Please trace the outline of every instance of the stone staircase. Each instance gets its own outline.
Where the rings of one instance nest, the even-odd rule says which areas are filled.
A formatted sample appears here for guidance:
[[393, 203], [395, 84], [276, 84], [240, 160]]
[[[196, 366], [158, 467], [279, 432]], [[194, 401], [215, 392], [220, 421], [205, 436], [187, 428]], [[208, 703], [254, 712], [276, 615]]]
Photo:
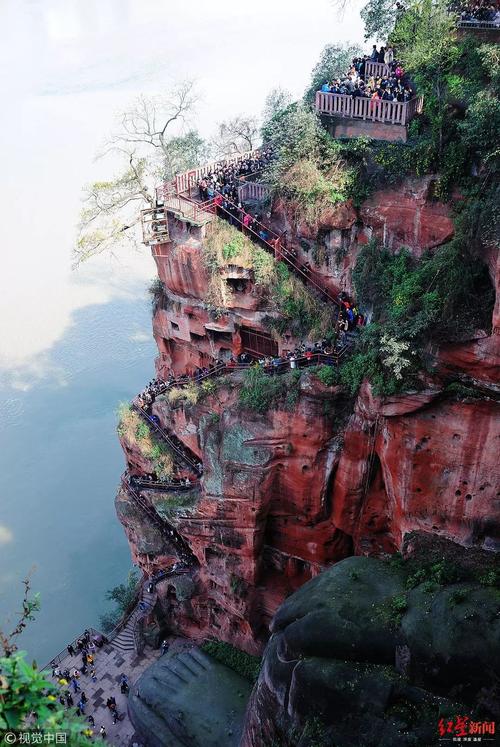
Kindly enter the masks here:
[[186, 684], [194, 678], [198, 678], [213, 667], [213, 660], [197, 648], [179, 653], [174, 657], [168, 657], [164, 669], [164, 684], [175, 690], [178, 688], [180, 682]]
[[112, 640], [113, 646], [123, 651], [128, 651], [137, 650], [137, 645], [136, 640], [139, 620], [149, 613], [155, 606], [157, 598], [156, 592], [148, 592], [145, 584], [141, 593], [140, 600], [122, 628]]

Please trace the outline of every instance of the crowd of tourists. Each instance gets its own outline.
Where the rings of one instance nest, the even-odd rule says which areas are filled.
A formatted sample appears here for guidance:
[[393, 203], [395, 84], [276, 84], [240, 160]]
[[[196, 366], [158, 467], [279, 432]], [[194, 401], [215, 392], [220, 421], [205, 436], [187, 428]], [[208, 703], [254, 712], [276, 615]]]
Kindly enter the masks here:
[[166, 479], [162, 479], [154, 472], [147, 474], [141, 474], [140, 476], [132, 475], [129, 478], [130, 487], [141, 489], [147, 488], [149, 485], [151, 490], [162, 485], [167, 485], [169, 489], [175, 490], [175, 488], [183, 489], [193, 486], [193, 480], [188, 476], [183, 476], [178, 472], [174, 472], [174, 474]]
[[220, 162], [209, 172], [201, 178], [198, 184], [199, 195], [202, 202], [212, 200], [217, 195], [221, 195], [234, 203], [238, 203], [238, 187], [241, 183], [242, 179], [263, 170], [270, 162], [273, 156], [272, 146], [265, 146], [258, 151], [254, 151], [251, 158], [246, 159], [231, 163]]
[[451, 9], [459, 14], [460, 21], [477, 24], [486, 23], [491, 23], [500, 28], [500, 1], [492, 2], [489, 0], [476, 0], [476, 2], [467, 4], [462, 2], [457, 2], [453, 3]]
[[[81, 657], [81, 665], [63, 669], [57, 664], [52, 665], [52, 676], [60, 687], [58, 701], [66, 710], [71, 711], [78, 716], [86, 718], [88, 725], [85, 733], [89, 738], [98, 733], [104, 740], [106, 736], [106, 727], [102, 725], [96, 730], [94, 714], [88, 713], [89, 707], [89, 701], [84, 689], [85, 678], [95, 684], [97, 680], [95, 661], [97, 650], [107, 643], [107, 639], [101, 635], [92, 635], [89, 630], [85, 630], [83, 636], [76, 641], [75, 645], [71, 644], [67, 646], [68, 655], [75, 658]], [[123, 719], [125, 715], [118, 712], [115, 696], [110, 696], [106, 703], [114, 724]], [[119, 685], [121, 694], [128, 695], [129, 690], [128, 677], [121, 673]]]
[[[322, 85], [321, 91], [327, 93], [350, 95], [355, 98], [360, 97], [368, 98], [374, 101], [378, 100], [402, 102], [407, 102], [413, 97], [414, 93], [408, 76], [400, 62], [395, 58], [394, 51], [391, 46], [377, 48], [374, 44], [371, 54], [353, 58], [350, 68], [345, 75]], [[385, 68], [382, 75], [371, 75], [367, 77], [367, 65], [369, 61], [384, 64]]]

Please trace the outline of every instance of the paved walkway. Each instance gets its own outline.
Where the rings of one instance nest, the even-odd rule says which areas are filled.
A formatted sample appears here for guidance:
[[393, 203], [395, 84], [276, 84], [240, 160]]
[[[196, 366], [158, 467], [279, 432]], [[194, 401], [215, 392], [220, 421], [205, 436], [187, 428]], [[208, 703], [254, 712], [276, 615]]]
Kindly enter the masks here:
[[[138, 657], [133, 650], [124, 651], [113, 646], [113, 641], [95, 652], [94, 665], [98, 682], [93, 683], [89, 675], [81, 675], [79, 681], [81, 689], [89, 699], [86, 705], [85, 716], [92, 715], [95, 720], [95, 734], [98, 735], [100, 726], [104, 724], [107, 734], [107, 741], [116, 747], [128, 747], [134, 733], [134, 729], [127, 715], [127, 696], [121, 694], [119, 684], [121, 674], [125, 674], [129, 680], [129, 686], [132, 691], [135, 682], [145, 669], [157, 659], [160, 651], [146, 648], [144, 654]], [[106, 701], [109, 696], [114, 696], [116, 700], [118, 713], [125, 714], [124, 719], [113, 725], [111, 712], [106, 708]], [[81, 655], [72, 657], [68, 655], [58, 664], [62, 670], [67, 668], [71, 670], [81, 667]], [[72, 688], [69, 688], [76, 706], [79, 699], [79, 692], [75, 695]]]

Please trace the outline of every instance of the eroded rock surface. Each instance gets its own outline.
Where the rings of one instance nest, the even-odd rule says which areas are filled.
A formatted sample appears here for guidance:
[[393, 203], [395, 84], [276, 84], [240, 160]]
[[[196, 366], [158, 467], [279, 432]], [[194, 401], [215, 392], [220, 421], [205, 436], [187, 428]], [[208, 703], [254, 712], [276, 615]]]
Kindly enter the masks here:
[[438, 744], [438, 720], [442, 714], [470, 714], [479, 706], [485, 718], [493, 718], [495, 711], [494, 683], [500, 659], [500, 603], [497, 591], [472, 581], [441, 583], [433, 581], [413, 582], [402, 564], [354, 556], [342, 561], [309, 582], [282, 604], [272, 624], [272, 634], [264, 655], [263, 667], [248, 708], [242, 747], [278, 744], [288, 747], [310, 743], [307, 738], [316, 738], [315, 744], [333, 744], [343, 747], [400, 747]]
[[240, 741], [243, 717], [251, 686], [247, 680], [200, 650], [194, 648], [174, 655], [165, 654], [148, 668], [131, 689], [129, 697], [129, 715], [136, 730], [146, 747], [237, 747]]

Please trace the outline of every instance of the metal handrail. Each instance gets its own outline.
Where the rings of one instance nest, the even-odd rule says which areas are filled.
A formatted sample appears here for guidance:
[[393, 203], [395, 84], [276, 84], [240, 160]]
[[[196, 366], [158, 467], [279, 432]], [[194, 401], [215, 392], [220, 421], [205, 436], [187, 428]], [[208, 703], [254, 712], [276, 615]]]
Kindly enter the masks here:
[[[278, 365], [262, 366], [254, 360], [252, 363], [245, 363], [223, 364], [215, 367], [210, 371], [204, 374], [195, 374], [188, 376], [188, 380], [183, 379], [174, 379], [161, 388], [160, 394], [167, 391], [171, 388], [182, 388], [187, 386], [192, 383], [198, 383], [208, 379], [235, 372], [248, 370], [251, 368], [260, 367], [265, 374], [273, 373], [277, 369], [283, 373], [289, 370], [294, 370], [290, 364], [290, 359], [287, 358], [282, 360]], [[352, 343], [346, 343], [338, 350], [333, 350], [332, 353], [312, 352], [310, 356], [305, 354], [294, 359], [297, 368], [303, 368], [322, 363], [326, 365], [332, 365], [332, 359], [337, 366], [339, 361], [344, 355]]]
[[140, 478], [136, 478], [134, 483], [143, 490], [148, 490], [170, 492], [187, 492], [198, 485], [198, 480], [194, 480], [189, 486], [183, 483], [171, 483], [165, 482], [144, 480]]
[[168, 539], [175, 544], [178, 548], [179, 555], [187, 562], [193, 563], [195, 557], [189, 546], [177, 531], [175, 527], [157, 513], [152, 505], [142, 498], [142, 496], [126, 481], [124, 476], [122, 476], [122, 485], [126, 492], [131, 495], [136, 504], [151, 518], [161, 532], [167, 531], [169, 535]]
[[[69, 655], [66, 647], [54, 657], [50, 661], [50, 662], [38, 671], [45, 671], [51, 669], [51, 667], [57, 665], [65, 658]], [[108, 638], [110, 640], [109, 636], [106, 636], [96, 629], [92, 627], [86, 629], [92, 634]], [[69, 644], [76, 648], [77, 642], [82, 638], [83, 634], [80, 634]]]
[[457, 24], [457, 28], [466, 28], [476, 30], [492, 30], [490, 29], [496, 30], [500, 32], [500, 26], [496, 23], [492, 21], [472, 20], [459, 20]]
[[[284, 261], [289, 265], [308, 282], [324, 295], [333, 303], [340, 307], [340, 301], [327, 290], [324, 286], [319, 283], [295, 261], [295, 259], [288, 248], [282, 243], [283, 239], [283, 235], [279, 235], [260, 222], [255, 220], [251, 221], [255, 223], [269, 235], [273, 237], [270, 241], [264, 238], [256, 231], [248, 226], [245, 226], [242, 220], [234, 215], [221, 205], [217, 205], [218, 209], [227, 214], [232, 220], [236, 220], [242, 228], [242, 232], [253, 238], [267, 250], [275, 256], [278, 261]], [[240, 210], [232, 201], [225, 198], [228, 203], [235, 209]]]
[[199, 471], [196, 462], [189, 457], [185, 452], [187, 448], [182, 449], [177, 446], [171, 437], [164, 428], [157, 423], [144, 409], [142, 406], [138, 405], [136, 401], [133, 401], [130, 406], [137, 411], [150, 424], [167, 444], [172, 451], [181, 459], [199, 476]]

